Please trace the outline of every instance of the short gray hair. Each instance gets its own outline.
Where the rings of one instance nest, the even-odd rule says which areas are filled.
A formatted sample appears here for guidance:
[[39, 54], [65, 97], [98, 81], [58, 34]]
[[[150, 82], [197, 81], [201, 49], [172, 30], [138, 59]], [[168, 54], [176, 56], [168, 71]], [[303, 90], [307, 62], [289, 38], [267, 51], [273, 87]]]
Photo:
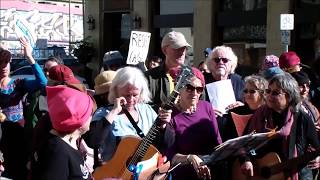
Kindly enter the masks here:
[[269, 85], [274, 84], [275, 84], [279, 87], [285, 92], [286, 92], [289, 98], [289, 102], [288, 104], [290, 108], [291, 106], [296, 113], [300, 107], [301, 101], [301, 99], [299, 87], [297, 82], [296, 81], [289, 73], [285, 72], [283, 74], [279, 74], [272, 77], [273, 78], [269, 81]]
[[138, 103], [145, 103], [150, 101], [150, 98], [151, 94], [148, 88], [148, 83], [142, 71], [137, 68], [128, 66], [118, 70], [116, 75], [112, 81], [112, 83], [109, 91], [108, 100], [111, 104], [118, 96], [117, 92], [117, 88], [121, 88], [127, 85], [131, 85], [141, 90], [139, 99]]

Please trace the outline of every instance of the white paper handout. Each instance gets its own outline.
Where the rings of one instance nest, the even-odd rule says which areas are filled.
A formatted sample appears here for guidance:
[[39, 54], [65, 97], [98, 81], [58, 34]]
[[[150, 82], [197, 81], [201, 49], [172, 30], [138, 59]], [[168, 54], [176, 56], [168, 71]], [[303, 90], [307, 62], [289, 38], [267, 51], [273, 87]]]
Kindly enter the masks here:
[[236, 102], [236, 101], [233, 89], [232, 84], [230, 79], [226, 80], [222, 80], [207, 84], [206, 87], [208, 93], [209, 99], [212, 105], [221, 112], [221, 113], [226, 114], [226, 107], [231, 104]]
[[250, 152], [254, 152], [269, 142], [272, 138], [276, 137], [277, 132], [273, 131], [269, 131], [271, 132], [260, 133], [256, 133], [252, 132], [252, 133], [228, 140], [221, 144], [215, 147], [211, 155], [206, 155], [202, 157], [204, 161], [203, 165], [214, 164], [219, 161], [224, 160], [230, 157], [233, 157], [238, 156], [242, 154], [246, 154]]

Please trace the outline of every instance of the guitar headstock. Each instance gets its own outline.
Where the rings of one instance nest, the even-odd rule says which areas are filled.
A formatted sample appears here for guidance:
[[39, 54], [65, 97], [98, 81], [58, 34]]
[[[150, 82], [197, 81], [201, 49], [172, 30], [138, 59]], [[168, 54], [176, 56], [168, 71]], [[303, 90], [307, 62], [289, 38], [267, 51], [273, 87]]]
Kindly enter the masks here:
[[194, 76], [192, 72], [192, 70], [189, 66], [183, 65], [181, 65], [181, 69], [180, 72], [177, 77], [175, 83], [176, 83], [175, 86], [174, 90], [178, 92], [182, 88], [186, 85], [190, 83], [190, 80], [192, 76]]
[[165, 109], [171, 109], [175, 101], [179, 94], [180, 89], [184, 87], [185, 86], [190, 83], [190, 78], [194, 76], [190, 67], [185, 65], [181, 65], [181, 67], [176, 77], [175, 85], [174, 89], [168, 98], [166, 103], [162, 107]]

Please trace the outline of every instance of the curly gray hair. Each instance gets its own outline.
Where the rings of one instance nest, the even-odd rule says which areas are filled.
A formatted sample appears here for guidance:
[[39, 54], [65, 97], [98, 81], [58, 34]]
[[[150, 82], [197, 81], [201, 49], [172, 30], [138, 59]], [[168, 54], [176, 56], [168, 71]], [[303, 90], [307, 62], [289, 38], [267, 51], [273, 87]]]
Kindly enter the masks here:
[[238, 61], [238, 57], [235, 54], [231, 47], [223, 45], [221, 46], [217, 46], [213, 49], [209, 55], [209, 57], [207, 61], [207, 63], [220, 52], [224, 52], [226, 54], [226, 58], [228, 58], [230, 60], [231, 66], [230, 72], [227, 73], [231, 74], [229, 73], [234, 73], [235, 70], [237, 66]]

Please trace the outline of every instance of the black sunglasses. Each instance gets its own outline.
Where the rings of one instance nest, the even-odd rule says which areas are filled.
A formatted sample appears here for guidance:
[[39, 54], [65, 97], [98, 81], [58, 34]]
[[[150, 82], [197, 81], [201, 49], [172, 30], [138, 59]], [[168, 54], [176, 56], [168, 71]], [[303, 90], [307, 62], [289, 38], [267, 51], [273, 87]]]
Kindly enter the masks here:
[[229, 58], [217, 57], [212, 59], [217, 63], [218, 63], [222, 60], [223, 63], [226, 63], [231, 60], [227, 59]]
[[198, 86], [200, 87], [195, 87], [189, 84], [188, 84], [185, 86], [187, 91], [190, 92], [194, 92], [195, 89], [197, 92], [198, 94], [199, 92], [199, 94], [203, 92], [204, 88], [205, 87]]
[[260, 90], [257, 89], [245, 89], [244, 88], [243, 93], [247, 94], [248, 93], [253, 94], [258, 91]]
[[277, 96], [281, 95], [282, 94], [286, 94], [284, 92], [274, 91], [273, 91], [270, 89], [266, 89], [266, 91], [265, 91], [268, 95]]

